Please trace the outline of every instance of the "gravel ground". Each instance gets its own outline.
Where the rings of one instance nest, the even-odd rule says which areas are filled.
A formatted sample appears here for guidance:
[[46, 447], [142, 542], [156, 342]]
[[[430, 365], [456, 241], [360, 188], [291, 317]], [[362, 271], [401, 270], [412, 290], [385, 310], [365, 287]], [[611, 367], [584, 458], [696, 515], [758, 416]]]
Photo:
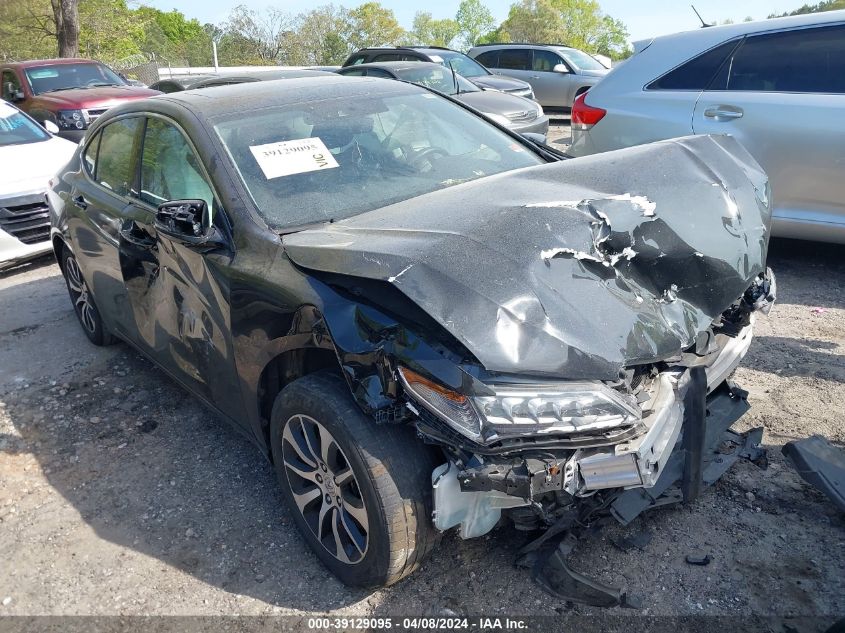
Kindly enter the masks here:
[[[399, 586], [377, 591], [350, 590], [332, 578], [306, 548], [284, 508], [271, 468], [251, 444], [219, 421], [124, 344], [94, 349], [76, 324], [58, 268], [47, 259], [0, 276], [0, 614], [166, 614], [177, 615], [342, 613], [346, 615], [415, 615], [444, 613], [545, 615], [598, 613], [594, 608], [568, 606], [542, 592], [512, 562], [524, 536], [503, 527], [484, 538], [465, 542], [449, 533], [427, 564]], [[753, 410], [739, 423], [742, 429], [763, 425], [771, 462], [767, 471], [742, 461], [692, 506], [663, 509], [644, 516], [627, 530], [614, 526], [582, 542], [572, 562], [574, 568], [622, 586], [643, 601], [642, 613], [654, 615], [747, 614], [788, 616], [845, 614], [845, 520], [823, 496], [801, 481], [779, 454], [783, 442], [817, 433], [843, 444], [845, 398], [845, 267], [839, 247], [775, 240], [770, 261], [779, 278], [779, 301], [769, 318], [758, 321], [757, 336], [736, 380], [749, 391]], [[610, 539], [640, 530], [648, 530], [653, 539], [640, 549], [622, 551]], [[708, 567], [692, 567], [683, 558], [692, 551], [708, 552], [714, 559]]]

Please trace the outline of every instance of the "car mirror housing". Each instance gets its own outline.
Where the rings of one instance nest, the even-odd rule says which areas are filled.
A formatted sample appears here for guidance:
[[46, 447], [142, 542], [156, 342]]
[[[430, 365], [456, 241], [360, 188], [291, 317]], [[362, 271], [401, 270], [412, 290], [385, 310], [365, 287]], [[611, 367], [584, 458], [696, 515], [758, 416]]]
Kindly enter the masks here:
[[58, 126], [54, 122], [50, 120], [45, 120], [42, 124], [46, 131], [54, 135], [59, 134], [60, 130]]
[[559, 73], [569, 73], [569, 70], [565, 64], [559, 63], [552, 68], [552, 72]]
[[154, 224], [156, 231], [180, 243], [193, 246], [222, 246], [224, 241], [218, 230], [211, 225], [211, 219], [208, 206], [204, 200], [194, 199], [167, 201], [158, 207]]

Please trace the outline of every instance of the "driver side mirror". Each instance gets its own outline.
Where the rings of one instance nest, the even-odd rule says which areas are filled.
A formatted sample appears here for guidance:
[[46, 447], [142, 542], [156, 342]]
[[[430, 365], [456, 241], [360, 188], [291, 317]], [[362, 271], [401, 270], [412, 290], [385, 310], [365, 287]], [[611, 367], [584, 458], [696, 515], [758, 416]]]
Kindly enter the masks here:
[[195, 246], [207, 245], [212, 247], [224, 245], [224, 241], [217, 229], [211, 225], [211, 219], [207, 203], [202, 199], [168, 201], [158, 206], [155, 217], [154, 226], [157, 232], [183, 244]]
[[50, 133], [55, 135], [59, 134], [60, 130], [58, 126], [54, 122], [50, 120], [45, 120], [42, 124], [46, 131]]
[[568, 73], [570, 72], [568, 68], [565, 64], [561, 63], [557, 63], [552, 69], [552, 72], [559, 73]]

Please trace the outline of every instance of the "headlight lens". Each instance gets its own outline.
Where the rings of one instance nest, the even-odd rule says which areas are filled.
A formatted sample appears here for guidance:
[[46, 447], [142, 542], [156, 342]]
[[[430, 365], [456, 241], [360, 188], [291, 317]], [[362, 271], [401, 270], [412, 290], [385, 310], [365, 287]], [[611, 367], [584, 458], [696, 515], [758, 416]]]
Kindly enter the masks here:
[[635, 425], [641, 420], [641, 410], [634, 400], [598, 382], [569, 382], [523, 385], [490, 385], [496, 395], [467, 397], [424, 378], [405, 368], [399, 368], [402, 381], [409, 393], [424, 406], [458, 431], [475, 441], [485, 444], [501, 439], [528, 436], [593, 432]]
[[506, 127], [510, 125], [510, 121], [504, 116], [499, 114], [491, 113], [486, 113], [485, 111], [484, 116], [493, 121], [501, 125]]
[[83, 114], [81, 110], [60, 110], [57, 114], [57, 123], [61, 129], [76, 129], [80, 130], [85, 129], [86, 123]]

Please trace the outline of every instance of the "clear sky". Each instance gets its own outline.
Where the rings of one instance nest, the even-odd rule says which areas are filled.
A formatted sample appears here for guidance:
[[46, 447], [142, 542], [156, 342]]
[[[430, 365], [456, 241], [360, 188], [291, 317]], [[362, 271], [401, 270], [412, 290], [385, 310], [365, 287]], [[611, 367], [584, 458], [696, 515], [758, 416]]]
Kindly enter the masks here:
[[[673, 0], [599, 0], [604, 12], [623, 21], [628, 28], [632, 41], [658, 35], [697, 28], [699, 23], [688, 2]], [[275, 2], [264, 0], [140, 0], [145, 3], [163, 10], [178, 9], [188, 17], [195, 17], [202, 22], [220, 23], [226, 19], [232, 7], [242, 3], [258, 11], [269, 6], [294, 13], [307, 11], [321, 4], [327, 4], [331, 0], [279, 0]], [[756, 19], [761, 19], [772, 13], [792, 10], [804, 4], [806, 0], [698, 0], [696, 6], [708, 22], [730, 19], [738, 22], [749, 15]], [[430, 0], [421, 4], [400, 0], [381, 0], [382, 4], [394, 11], [400, 23], [406, 28], [410, 28], [415, 12], [419, 10], [430, 11], [435, 18], [454, 17], [460, 0]], [[504, 19], [513, 0], [485, 0], [486, 4], [499, 22]], [[350, 7], [356, 6], [366, 0], [347, 0], [335, 3]]]

